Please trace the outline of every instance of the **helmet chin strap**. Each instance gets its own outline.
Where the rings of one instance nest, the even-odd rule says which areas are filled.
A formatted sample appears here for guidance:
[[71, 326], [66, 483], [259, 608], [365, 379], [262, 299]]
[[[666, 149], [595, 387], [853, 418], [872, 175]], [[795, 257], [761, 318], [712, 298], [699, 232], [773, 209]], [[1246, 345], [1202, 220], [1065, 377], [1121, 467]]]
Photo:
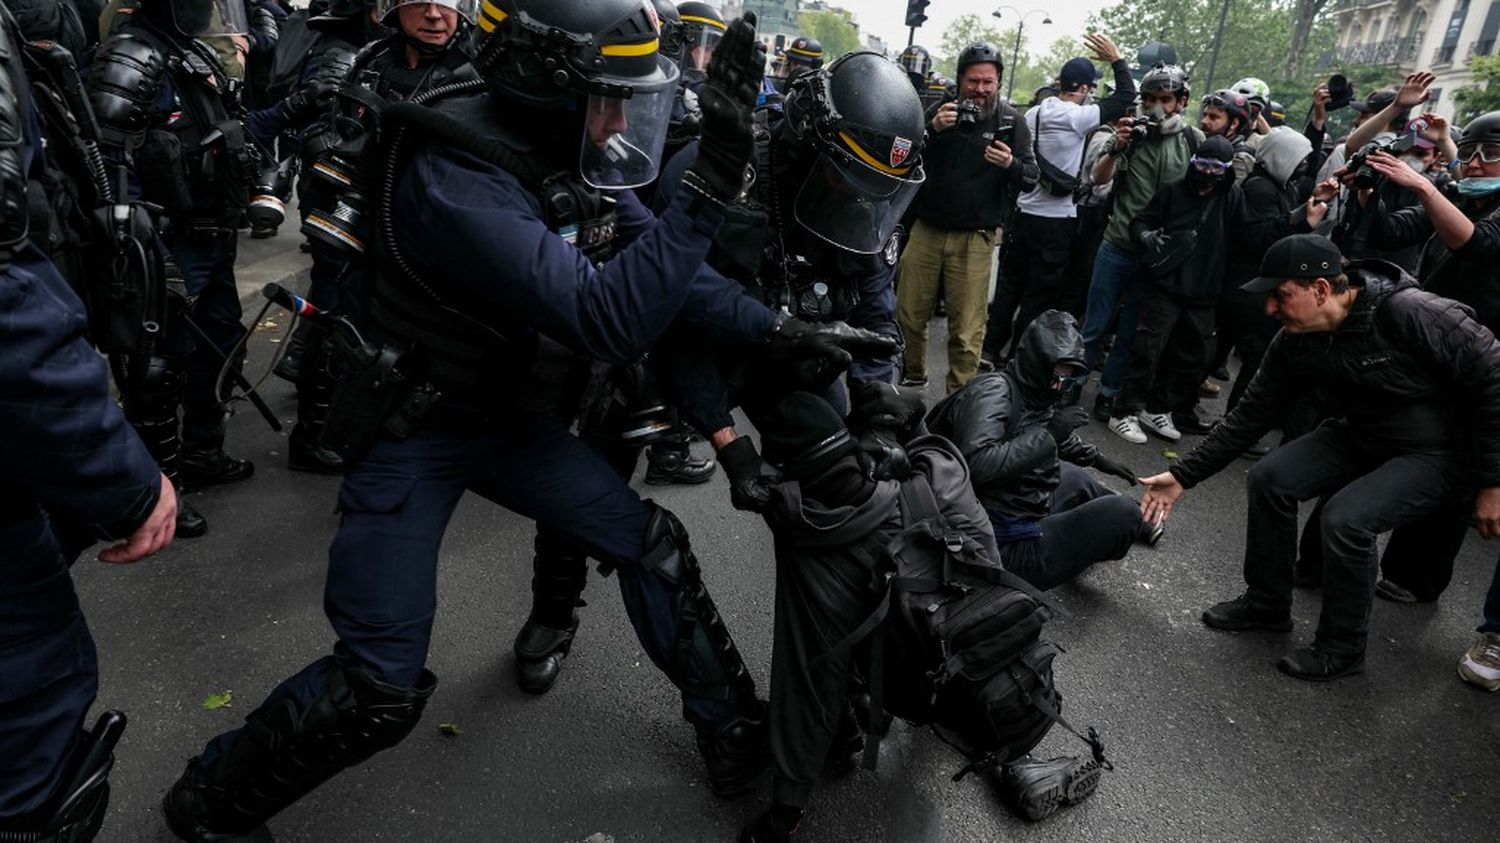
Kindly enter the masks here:
[[435, 57], [447, 51], [456, 38], [456, 34], [443, 44], [437, 45], [427, 43], [418, 38], [407, 33], [403, 30], [402, 35], [405, 45], [411, 48], [421, 55], [428, 57]]

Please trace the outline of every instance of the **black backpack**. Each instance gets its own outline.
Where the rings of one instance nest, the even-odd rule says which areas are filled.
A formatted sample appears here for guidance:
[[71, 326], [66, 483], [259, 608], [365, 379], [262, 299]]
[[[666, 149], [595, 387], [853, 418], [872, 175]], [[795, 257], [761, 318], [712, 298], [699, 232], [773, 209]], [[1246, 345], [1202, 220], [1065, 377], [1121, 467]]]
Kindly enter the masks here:
[[970, 759], [954, 780], [976, 770], [990, 769], [1028, 754], [1057, 722], [1091, 746], [1095, 760], [1108, 768], [1102, 743], [1093, 728], [1086, 736], [1074, 729], [1061, 715], [1061, 695], [1054, 686], [1052, 663], [1061, 649], [1040, 636], [1045, 622], [1063, 611], [1019, 577], [1007, 571], [962, 525], [948, 524], [925, 475], [915, 474], [901, 485], [899, 498], [903, 528], [889, 543], [881, 561], [887, 584], [887, 597], [857, 629], [831, 649], [833, 653], [869, 640], [870, 662], [867, 676], [871, 698], [865, 766], [873, 770], [887, 725], [884, 711], [918, 725], [931, 725], [936, 735]]

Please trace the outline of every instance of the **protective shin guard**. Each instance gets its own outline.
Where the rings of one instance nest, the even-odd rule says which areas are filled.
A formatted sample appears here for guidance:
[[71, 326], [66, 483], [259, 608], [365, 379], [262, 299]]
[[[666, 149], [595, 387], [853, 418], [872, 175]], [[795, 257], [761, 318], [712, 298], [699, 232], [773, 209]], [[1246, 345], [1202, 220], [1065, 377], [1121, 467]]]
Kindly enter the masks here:
[[363, 762], [380, 750], [396, 745], [412, 731], [436, 685], [436, 675], [424, 670], [417, 688], [399, 688], [374, 680], [364, 670], [331, 668], [321, 694], [304, 708], [287, 698], [249, 714], [244, 730], [227, 752], [217, 758], [212, 767], [203, 768], [195, 757], [164, 798], [163, 807], [170, 830], [186, 841], [208, 841], [255, 833], [266, 820], [344, 768]]
[[185, 379], [174, 361], [159, 357], [150, 359], [137, 383], [121, 387], [125, 415], [165, 475], [180, 487], [179, 472], [182, 443], [179, 433], [178, 409], [182, 402]]
[[296, 384], [298, 411], [297, 418], [298, 426], [305, 429], [311, 441], [317, 442], [323, 428], [336, 384], [334, 376], [329, 366], [329, 344], [331, 340], [326, 330], [314, 327], [306, 331], [305, 343], [298, 366], [298, 376]]
[[95, 727], [79, 748], [79, 765], [56, 798], [55, 805], [38, 817], [0, 822], [0, 843], [87, 843], [95, 838], [103, 824], [109, 797], [108, 775], [114, 763], [113, 749], [124, 729], [125, 716], [117, 711], [106, 711], [99, 719]]
[[540, 694], [549, 691], [559, 675], [562, 662], [570, 651], [579, 622], [576, 608], [586, 604], [580, 598], [587, 581], [587, 558], [583, 551], [560, 537], [549, 533], [544, 527], [539, 529], [534, 541], [535, 554], [533, 564], [534, 575], [532, 580], [533, 604], [528, 618], [513, 643], [517, 684], [527, 693]]

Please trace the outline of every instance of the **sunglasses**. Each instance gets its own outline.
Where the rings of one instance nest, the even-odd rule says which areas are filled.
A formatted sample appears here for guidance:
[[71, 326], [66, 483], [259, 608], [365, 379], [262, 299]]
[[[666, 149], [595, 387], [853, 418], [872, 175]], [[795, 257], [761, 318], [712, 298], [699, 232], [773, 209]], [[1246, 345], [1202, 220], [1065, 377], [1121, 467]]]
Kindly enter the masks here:
[[1232, 162], [1225, 162], [1215, 159], [1204, 158], [1195, 156], [1189, 160], [1193, 167], [1199, 171], [1209, 174], [1222, 174], [1232, 166]]
[[1463, 164], [1470, 163], [1477, 155], [1483, 164], [1493, 164], [1500, 163], [1500, 144], [1488, 143], [1478, 143], [1474, 144], [1463, 144], [1458, 146], [1458, 163]]

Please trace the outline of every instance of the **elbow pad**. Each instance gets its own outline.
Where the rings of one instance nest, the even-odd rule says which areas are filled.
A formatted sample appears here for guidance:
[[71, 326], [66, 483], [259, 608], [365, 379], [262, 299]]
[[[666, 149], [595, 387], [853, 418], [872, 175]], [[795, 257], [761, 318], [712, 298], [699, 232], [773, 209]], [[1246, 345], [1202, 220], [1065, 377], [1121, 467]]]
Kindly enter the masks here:
[[153, 41], [132, 33], [123, 33], [114, 36], [104, 45], [94, 63], [87, 87], [90, 102], [100, 129], [100, 137], [103, 144], [129, 149], [137, 147], [144, 141], [157, 94], [165, 76], [167, 61], [165, 50]]

